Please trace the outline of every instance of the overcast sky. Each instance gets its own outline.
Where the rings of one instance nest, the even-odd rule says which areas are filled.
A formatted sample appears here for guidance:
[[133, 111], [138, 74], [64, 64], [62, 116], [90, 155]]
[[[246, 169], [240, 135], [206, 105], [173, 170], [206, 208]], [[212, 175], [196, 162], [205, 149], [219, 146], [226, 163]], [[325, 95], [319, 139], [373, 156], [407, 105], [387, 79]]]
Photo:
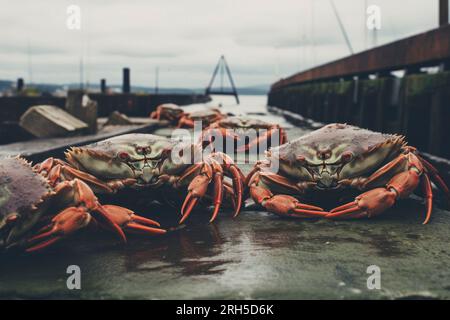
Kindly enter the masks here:
[[[80, 56], [84, 60], [85, 80], [97, 84], [100, 78], [106, 78], [109, 84], [121, 83], [121, 67], [131, 67], [131, 80], [133, 85], [154, 86], [154, 70], [158, 65], [160, 70], [160, 87], [206, 87], [220, 54], [225, 54], [238, 86], [247, 86], [272, 83], [277, 79], [307, 68], [345, 56], [349, 53], [329, 0], [131, 0], [127, 1], [111, 0], [14, 0], [0, 0], [0, 79], [15, 79], [22, 76], [26, 82], [30, 81], [29, 64], [33, 82], [60, 83], [79, 82]], [[359, 52], [372, 44], [373, 34], [365, 28], [365, 3], [378, 5], [381, 9], [381, 30], [377, 33], [378, 45], [410, 35], [438, 27], [438, 0], [334, 0], [354, 50]], [[81, 7], [81, 30], [77, 31], [67, 29], [67, 8], [71, 3]]]

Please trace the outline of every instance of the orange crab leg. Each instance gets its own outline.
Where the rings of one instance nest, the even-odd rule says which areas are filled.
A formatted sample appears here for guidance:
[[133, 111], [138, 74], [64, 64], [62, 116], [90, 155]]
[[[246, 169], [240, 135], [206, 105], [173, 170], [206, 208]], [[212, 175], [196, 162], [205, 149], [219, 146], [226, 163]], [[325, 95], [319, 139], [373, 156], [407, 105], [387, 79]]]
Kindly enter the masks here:
[[379, 214], [383, 212], [394, 204], [398, 195], [395, 191], [384, 188], [375, 188], [364, 193], [356, 197], [354, 201], [343, 206], [333, 209], [325, 218], [344, 218], [371, 217]]
[[235, 199], [236, 207], [233, 216], [235, 217], [239, 214], [242, 204], [243, 187], [242, 178], [240, 174], [240, 172], [234, 165], [229, 167], [229, 169], [232, 176], [233, 184], [233, 186], [236, 190], [235, 195]]
[[230, 175], [233, 182], [233, 187], [235, 190], [235, 201], [236, 205], [235, 210], [233, 217], [236, 217], [239, 213], [242, 205], [243, 189], [243, 181], [245, 178], [240, 170], [238, 169], [229, 156], [223, 153], [216, 153], [211, 157], [218, 157], [220, 161], [219, 162], [224, 164], [224, 167], [227, 173]]
[[404, 198], [410, 195], [417, 187], [420, 181], [421, 173], [422, 173], [420, 164], [415, 156], [409, 153], [410, 163], [409, 170], [399, 173], [392, 178], [386, 186], [385, 188], [376, 188], [368, 191], [356, 197], [354, 201], [331, 210], [329, 214], [325, 217], [330, 218], [338, 218], [342, 217], [349, 218], [371, 217], [380, 214], [392, 206], [398, 198]]
[[184, 222], [190, 214], [193, 209], [199, 198], [203, 197], [206, 193], [208, 185], [212, 178], [213, 174], [213, 170], [210, 165], [206, 163], [202, 165], [201, 173], [192, 180], [188, 187], [188, 194], [182, 206], [181, 210], [182, 218], [180, 221], [180, 223]]
[[234, 140], [235, 141], [240, 141], [239, 136], [228, 130], [224, 128], [210, 128], [204, 130], [201, 138], [203, 142], [204, 141], [207, 141], [212, 142], [212, 137], [223, 137]]
[[427, 224], [429, 221], [431, 217], [433, 202], [433, 194], [432, 189], [431, 182], [427, 174], [425, 173], [424, 173], [422, 178], [422, 182], [424, 193], [426, 198], [426, 202], [427, 208], [426, 217], [423, 223], [423, 224]]
[[187, 127], [189, 128], [193, 128], [194, 126], [194, 121], [193, 121], [185, 116], [181, 118], [178, 123], [177, 128]]
[[25, 250], [28, 252], [32, 252], [43, 249], [51, 245], [69, 235], [87, 226], [91, 222], [91, 217], [85, 208], [68, 207], [52, 219], [50, 224], [40, 230], [40, 234], [33, 237], [27, 241], [31, 244], [40, 241], [40, 243], [32, 245]]
[[[198, 198], [192, 198], [192, 195], [187, 195], [189, 196], [185, 199], [188, 200], [189, 198], [189, 202], [185, 201], [185, 203], [183, 203], [182, 210], [182, 217], [179, 223], [182, 224], [189, 216], [193, 209], [197, 203], [198, 202]], [[186, 207], [186, 211], [185, 209]]]
[[216, 218], [222, 202], [223, 198], [223, 174], [221, 166], [216, 162], [212, 162], [213, 167], [214, 171], [214, 209], [210, 222], [213, 222]]
[[242, 146], [237, 149], [238, 152], [242, 152], [250, 150], [250, 148], [258, 146], [262, 141], [269, 141], [274, 133], [278, 132], [279, 134], [279, 140], [280, 146], [282, 143], [283, 145], [286, 138], [284, 134], [284, 131], [280, 128], [272, 128], [264, 132], [264, 134], [256, 138], [247, 144]]
[[162, 229], [153, 227], [160, 227], [159, 223], [153, 220], [140, 216], [136, 214], [131, 210], [115, 205], [103, 205], [107, 213], [111, 220], [122, 228], [127, 231], [137, 231], [140, 233], [144, 232], [144, 233], [152, 235], [155, 234], [163, 234], [167, 232]]
[[158, 120], [160, 120], [161, 112], [159, 108], [158, 110], [151, 112], [150, 117], [150, 118]]
[[270, 183], [276, 184], [293, 192], [299, 192], [304, 191], [301, 189], [295, 184], [290, 181], [286, 178], [277, 174], [269, 172], [261, 172], [259, 176], [262, 180], [266, 180]]
[[406, 161], [407, 163], [408, 158], [407, 156], [402, 154], [379, 169], [375, 172], [364, 182], [364, 186], [367, 186], [374, 182], [378, 179], [382, 178], [385, 175], [390, 171], [399, 167], [405, 163]]
[[65, 173], [75, 178], [82, 180], [87, 183], [99, 188], [102, 190], [106, 191], [108, 193], [113, 193], [113, 190], [105, 183], [93, 176], [89, 174], [76, 169], [69, 166], [64, 166], [63, 169]]
[[432, 180], [437, 184], [446, 195], [449, 200], [449, 205], [450, 203], [450, 191], [447, 185], [438, 173], [438, 170], [429, 162], [423, 158], [419, 156], [417, 156], [422, 162], [427, 170], [431, 175]]
[[279, 215], [297, 218], [308, 218], [325, 217], [328, 213], [323, 210], [322, 208], [307, 204], [303, 204], [294, 197], [287, 195], [280, 194], [278, 195], [273, 195], [271, 191], [255, 184], [250, 187], [250, 193], [255, 202], [261, 205], [269, 211]]

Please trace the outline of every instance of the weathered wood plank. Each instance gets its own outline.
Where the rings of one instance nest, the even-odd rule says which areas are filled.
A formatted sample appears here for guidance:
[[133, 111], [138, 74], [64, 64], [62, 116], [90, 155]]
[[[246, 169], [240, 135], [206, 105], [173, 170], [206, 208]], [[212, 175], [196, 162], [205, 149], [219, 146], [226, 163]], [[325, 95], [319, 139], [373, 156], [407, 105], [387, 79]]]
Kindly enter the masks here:
[[38, 106], [34, 106], [25, 112], [20, 119], [20, 126], [38, 138], [46, 138], [64, 136], [68, 136], [87, 132], [88, 128], [87, 124], [69, 113], [55, 106], [47, 105], [40, 105]]
[[0, 158], [3, 157], [21, 155], [33, 161], [41, 161], [50, 156], [61, 157], [66, 149], [71, 146], [78, 146], [91, 143], [118, 135], [130, 133], [149, 133], [164, 125], [164, 122], [160, 122], [150, 119], [146, 119], [145, 124], [137, 124], [126, 126], [105, 126], [96, 134], [82, 136], [58, 138], [36, 139], [24, 142], [14, 143], [0, 146]]

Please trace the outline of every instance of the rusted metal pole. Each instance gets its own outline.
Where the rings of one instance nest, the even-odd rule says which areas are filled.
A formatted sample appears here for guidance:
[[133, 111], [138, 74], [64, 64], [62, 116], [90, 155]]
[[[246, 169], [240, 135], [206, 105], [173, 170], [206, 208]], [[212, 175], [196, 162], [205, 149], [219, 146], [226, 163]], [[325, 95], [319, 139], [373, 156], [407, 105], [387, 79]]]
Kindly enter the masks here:
[[446, 25], [449, 24], [449, 0], [439, 0], [439, 26], [441, 27]]

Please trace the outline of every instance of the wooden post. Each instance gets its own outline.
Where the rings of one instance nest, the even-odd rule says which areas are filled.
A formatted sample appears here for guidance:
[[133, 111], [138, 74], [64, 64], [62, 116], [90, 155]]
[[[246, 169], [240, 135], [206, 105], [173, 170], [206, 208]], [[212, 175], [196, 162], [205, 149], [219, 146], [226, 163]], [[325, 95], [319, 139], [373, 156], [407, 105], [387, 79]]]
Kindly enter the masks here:
[[130, 93], [130, 69], [128, 68], [123, 68], [123, 85], [122, 89], [123, 93]]
[[23, 90], [24, 86], [24, 82], [23, 78], [18, 78], [17, 81], [17, 92], [21, 92]]
[[96, 101], [90, 100], [83, 90], [69, 90], [67, 97], [65, 108], [70, 114], [85, 122], [89, 128], [89, 133], [93, 133], [97, 132], [97, 121], [98, 107]]
[[101, 88], [101, 92], [102, 94], [106, 94], [106, 79], [101, 79], [101, 86], [100, 84]]
[[[442, 102], [440, 89], [436, 91], [431, 94], [430, 117], [430, 126], [429, 124], [430, 131], [428, 137], [428, 152], [438, 155], [441, 155], [441, 148], [442, 146], [441, 139], [445, 137], [442, 133], [441, 122], [441, 118], [443, 113], [441, 110]], [[427, 132], [422, 133], [426, 134]]]

